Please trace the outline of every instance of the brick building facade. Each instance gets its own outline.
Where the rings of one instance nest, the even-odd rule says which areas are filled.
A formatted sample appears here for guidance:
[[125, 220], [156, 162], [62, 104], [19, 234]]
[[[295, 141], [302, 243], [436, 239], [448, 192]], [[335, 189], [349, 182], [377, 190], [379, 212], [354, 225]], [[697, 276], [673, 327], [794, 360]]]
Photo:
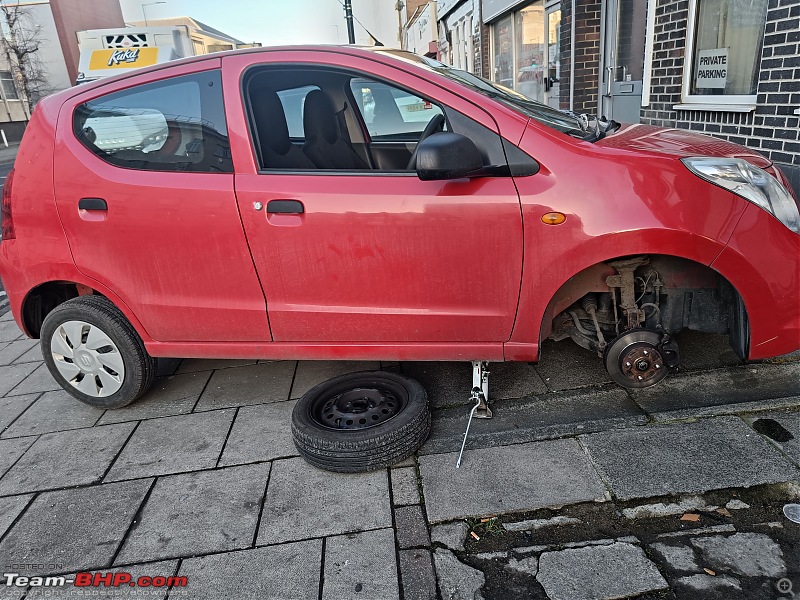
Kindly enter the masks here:
[[739, 112], [720, 110], [710, 111], [697, 107], [690, 109], [682, 104], [683, 83], [686, 60], [689, 0], [658, 0], [655, 9], [651, 95], [649, 105], [642, 109], [641, 122], [662, 126], [688, 129], [724, 138], [760, 151], [775, 161], [800, 166], [800, 0], [769, 0], [758, 74], [755, 109]]

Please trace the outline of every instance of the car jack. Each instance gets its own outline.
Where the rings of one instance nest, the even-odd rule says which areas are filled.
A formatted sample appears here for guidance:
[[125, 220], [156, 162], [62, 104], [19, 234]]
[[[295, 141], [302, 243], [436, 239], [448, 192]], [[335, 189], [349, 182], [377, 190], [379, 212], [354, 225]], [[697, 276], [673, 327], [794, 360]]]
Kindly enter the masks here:
[[478, 418], [487, 419], [492, 418], [493, 414], [488, 404], [488, 362], [484, 361], [472, 361], [473, 373], [473, 386], [470, 399], [475, 403], [470, 412], [459, 455], [456, 466], [456, 469], [460, 467], [467, 438], [473, 418]]

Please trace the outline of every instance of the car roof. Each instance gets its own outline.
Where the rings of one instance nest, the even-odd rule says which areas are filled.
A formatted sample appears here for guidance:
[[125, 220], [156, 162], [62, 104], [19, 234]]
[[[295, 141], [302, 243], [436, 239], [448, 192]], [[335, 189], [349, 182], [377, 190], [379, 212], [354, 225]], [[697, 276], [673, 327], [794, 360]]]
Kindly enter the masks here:
[[74, 86], [53, 95], [65, 99], [79, 93], [103, 87], [135, 75], [143, 75], [160, 71], [165, 69], [207, 61], [220, 60], [226, 56], [253, 54], [267, 54], [285, 52], [326, 52], [367, 57], [377, 59], [381, 62], [399, 62], [407, 64], [419, 61], [419, 57], [410, 52], [395, 48], [370, 46], [342, 45], [329, 44], [325, 45], [294, 45], [272, 46], [231, 50], [189, 57], [178, 59], [100, 79]]

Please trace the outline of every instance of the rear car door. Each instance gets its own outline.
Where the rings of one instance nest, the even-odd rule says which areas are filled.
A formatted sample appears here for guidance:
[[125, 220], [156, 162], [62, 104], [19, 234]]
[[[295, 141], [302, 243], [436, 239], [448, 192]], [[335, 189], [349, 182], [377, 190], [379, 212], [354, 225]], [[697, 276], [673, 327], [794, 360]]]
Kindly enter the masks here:
[[85, 91], [65, 103], [59, 117], [55, 166], [55, 187], [58, 210], [78, 270], [105, 285], [123, 299], [152, 338], [159, 341], [270, 341], [264, 296], [248, 250], [234, 194], [234, 177], [223, 102], [219, 59], [134, 77]]
[[[290, 52], [223, 57], [226, 105], [237, 132], [232, 146], [237, 164], [236, 193], [251, 250], [267, 299], [273, 336], [276, 341], [421, 343], [502, 342], [509, 338], [515, 318], [522, 266], [522, 223], [518, 196], [511, 176], [453, 181], [422, 181], [406, 165], [414, 145], [401, 134], [422, 130], [425, 123], [413, 123], [391, 141], [388, 129], [381, 130], [382, 140], [372, 140], [357, 109], [369, 103], [368, 93], [386, 85], [406, 90], [416, 104], [438, 106], [431, 113], [451, 111], [455, 120], [471, 123], [486, 133], [494, 160], [505, 160], [496, 124], [487, 113], [451, 93], [396, 68], [360, 58], [348, 57], [346, 66], [332, 52], [296, 53], [303, 61], [294, 65]], [[323, 124], [325, 137], [338, 126], [350, 139], [336, 143], [340, 153], [353, 157], [330, 156], [331, 162], [351, 162], [351, 168], [321, 167], [310, 164], [296, 133], [289, 139], [275, 139], [274, 132], [291, 130], [292, 116], [263, 114], [264, 106], [279, 106], [273, 95], [287, 99], [286, 90], [312, 89], [303, 100], [306, 109], [321, 89], [334, 103], [338, 124]], [[253, 77], [256, 97], [249, 97]], [[302, 131], [307, 141], [316, 132]]]

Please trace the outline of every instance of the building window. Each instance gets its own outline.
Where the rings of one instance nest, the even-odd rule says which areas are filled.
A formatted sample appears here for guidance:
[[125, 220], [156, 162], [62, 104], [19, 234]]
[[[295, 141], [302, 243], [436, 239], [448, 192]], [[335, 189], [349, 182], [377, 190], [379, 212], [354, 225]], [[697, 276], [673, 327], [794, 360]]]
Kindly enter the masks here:
[[685, 104], [698, 104], [713, 105], [722, 110], [751, 110], [755, 106], [760, 61], [766, 20], [768, 0], [690, 0], [688, 44], [684, 69], [683, 100]]
[[558, 83], [560, 68], [559, 28], [560, 24], [560, 3], [549, 0], [535, 0], [496, 21], [492, 24], [492, 59], [494, 66], [492, 77], [493, 81], [519, 92], [538, 102], [558, 106], [560, 101]]
[[19, 96], [12, 73], [7, 71], [0, 71], [0, 86], [2, 89], [2, 95], [5, 100], [19, 100]]

